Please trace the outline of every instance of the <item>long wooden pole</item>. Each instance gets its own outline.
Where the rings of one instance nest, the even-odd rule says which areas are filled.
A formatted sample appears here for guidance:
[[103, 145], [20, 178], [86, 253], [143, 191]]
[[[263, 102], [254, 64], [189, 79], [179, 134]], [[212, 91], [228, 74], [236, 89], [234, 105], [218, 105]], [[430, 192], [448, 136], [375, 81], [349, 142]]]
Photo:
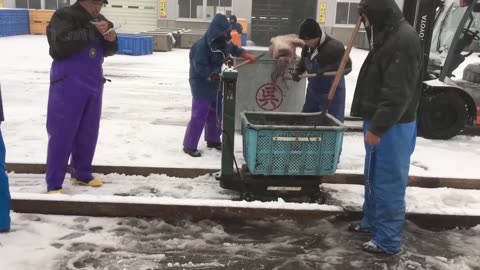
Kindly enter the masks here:
[[360, 15], [357, 20], [355, 28], [353, 32], [350, 40], [347, 46], [347, 48], [344, 54], [341, 62], [336, 74], [333, 84], [332, 84], [329, 92], [328, 99], [322, 111], [322, 116], [324, 117], [328, 111], [329, 108], [331, 104], [340, 80], [343, 75], [347, 62], [348, 62], [350, 53], [353, 46], [353, 44], [358, 33], [361, 25], [362, 23], [362, 18]]

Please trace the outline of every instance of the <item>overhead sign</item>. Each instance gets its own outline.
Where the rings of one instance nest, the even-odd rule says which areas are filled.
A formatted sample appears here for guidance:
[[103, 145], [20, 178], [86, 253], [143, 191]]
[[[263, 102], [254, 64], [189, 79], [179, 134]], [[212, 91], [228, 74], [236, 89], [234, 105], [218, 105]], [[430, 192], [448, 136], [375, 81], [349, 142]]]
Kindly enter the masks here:
[[318, 22], [321, 24], [325, 24], [326, 22], [327, 4], [326, 2], [322, 2], [320, 3], [319, 4], [319, 15]]
[[159, 6], [160, 12], [160, 18], [167, 18], [167, 0], [160, 0], [160, 8]]

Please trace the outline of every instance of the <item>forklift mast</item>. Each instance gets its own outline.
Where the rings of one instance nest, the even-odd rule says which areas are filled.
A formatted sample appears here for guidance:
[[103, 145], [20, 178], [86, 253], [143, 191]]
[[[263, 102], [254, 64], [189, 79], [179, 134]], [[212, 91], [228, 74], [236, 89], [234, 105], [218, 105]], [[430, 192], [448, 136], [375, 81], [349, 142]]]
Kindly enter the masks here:
[[[480, 106], [480, 95], [479, 91], [480, 73], [479, 65], [471, 64], [464, 68], [462, 78], [456, 79], [453, 73], [473, 52], [469, 47], [475, 41], [480, 41], [480, 32], [477, 28], [476, 14], [480, 13], [480, 0], [404, 0], [404, 17], [416, 30], [422, 42], [423, 60], [422, 77], [423, 83], [419, 83], [422, 93], [418, 111], [418, 134], [428, 139], [449, 139], [459, 134], [465, 127], [474, 123], [477, 115], [477, 106]], [[466, 73], [469, 79], [464, 80]]]
[[444, 0], [405, 0], [404, 4], [403, 13], [404, 17], [415, 29], [419, 35], [422, 45], [424, 64], [422, 71], [423, 80], [427, 80], [429, 75], [428, 74], [428, 66], [430, 54], [430, 49], [432, 41], [434, 28], [438, 9], [444, 7]]

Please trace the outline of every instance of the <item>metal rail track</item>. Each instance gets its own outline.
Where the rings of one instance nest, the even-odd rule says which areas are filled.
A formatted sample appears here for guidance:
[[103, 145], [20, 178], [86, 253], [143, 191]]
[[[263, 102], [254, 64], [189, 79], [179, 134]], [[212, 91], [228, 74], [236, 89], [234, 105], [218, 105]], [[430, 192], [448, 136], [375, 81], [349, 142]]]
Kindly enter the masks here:
[[[313, 210], [281, 209], [235, 206], [236, 205], [220, 206], [196, 205], [177, 205], [156, 203], [144, 204], [135, 203], [95, 202], [75, 201], [75, 199], [66, 200], [32, 199], [14, 199], [12, 201], [12, 210], [19, 213], [30, 213], [54, 215], [68, 215], [85, 216], [108, 217], [141, 217], [148, 218], [181, 219], [203, 220], [208, 219], [213, 220], [240, 219], [244, 220], [251, 219], [271, 220], [272, 219], [282, 219], [295, 220], [301, 222], [326, 218], [333, 217], [350, 220], [357, 220], [361, 218], [361, 212], [344, 210], [338, 207], [338, 210]], [[407, 219], [424, 228], [439, 230], [457, 228], [469, 228], [477, 226], [480, 222], [480, 216], [452, 215], [423, 214], [419, 213], [407, 213]], [[48, 197], [52, 195], [43, 195]]]
[[[119, 174], [148, 176], [153, 174], [164, 175], [181, 178], [194, 178], [208, 174], [214, 175], [220, 170], [218, 169], [184, 168], [152, 167], [111, 166], [94, 166], [93, 171], [100, 174], [111, 174], [115, 173]], [[409, 181], [409, 186], [428, 188], [443, 188], [441, 187], [460, 189], [473, 189], [480, 190], [480, 179], [443, 178], [439, 177], [432, 177], [410, 176]], [[8, 172], [13, 172], [21, 174], [45, 174], [45, 164], [8, 163], [6, 167]], [[363, 185], [363, 175], [359, 174], [336, 174], [331, 176], [324, 176], [321, 182], [332, 184], [352, 184]]]
[[[334, 210], [277, 209], [256, 207], [250, 207], [230, 201], [225, 201], [225, 206], [209, 205], [170, 204], [159, 201], [150, 201], [146, 203], [130, 202], [117, 202], [106, 199], [87, 201], [77, 200], [75, 196], [69, 196], [61, 197], [43, 194], [20, 196], [13, 194], [12, 203], [12, 210], [21, 213], [27, 213], [108, 217], [154, 217], [167, 219], [172, 218], [187, 218], [195, 220], [210, 219], [216, 220], [229, 219], [290, 219], [300, 221], [333, 217], [351, 220], [361, 218], [361, 212], [356, 209], [344, 209], [340, 207], [334, 207]], [[108, 174], [115, 173], [119, 174], [147, 176], [153, 174], [163, 174], [174, 177], [187, 178], [193, 178], [207, 174], [215, 174], [219, 170], [211, 169], [165, 168], [114, 166], [94, 166], [94, 173]], [[407, 218], [414, 223], [422, 227], [432, 229], [470, 228], [480, 224], [480, 216], [454, 215], [442, 215], [414, 213], [408, 213]], [[459, 179], [411, 176], [409, 186], [432, 188], [445, 187], [461, 189], [480, 189], [480, 180], [470, 179]], [[45, 174], [45, 164], [12, 164], [7, 164], [7, 171], [24, 174]], [[345, 184], [363, 184], [363, 176], [351, 174], [338, 174], [322, 178], [322, 183]]]

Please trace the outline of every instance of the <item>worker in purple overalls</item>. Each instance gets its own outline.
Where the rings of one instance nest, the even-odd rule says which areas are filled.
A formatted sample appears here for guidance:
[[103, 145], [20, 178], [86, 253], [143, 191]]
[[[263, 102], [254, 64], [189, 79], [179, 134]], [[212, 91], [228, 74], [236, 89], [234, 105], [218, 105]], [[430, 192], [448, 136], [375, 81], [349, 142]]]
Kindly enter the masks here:
[[189, 80], [192, 96], [192, 105], [191, 118], [186, 130], [183, 143], [183, 151], [187, 154], [193, 157], [201, 157], [201, 152], [197, 149], [200, 138], [203, 131], [207, 147], [221, 150], [221, 139], [222, 131], [220, 126], [217, 122], [217, 114], [218, 92], [220, 81], [216, 80], [226, 59], [231, 56], [240, 57], [253, 63], [256, 63], [256, 56], [235, 45], [231, 41], [231, 26], [226, 16], [222, 14], [216, 14], [204, 36], [193, 44], [189, 56], [190, 61]]
[[114, 55], [119, 47], [115, 31], [108, 31], [114, 25], [99, 13], [108, 0], [79, 0], [74, 5], [57, 10], [54, 14], [47, 28], [47, 35], [50, 48], [50, 54], [53, 59], [50, 76], [50, 85], [47, 116], [48, 148], [46, 175], [47, 189], [48, 193], [63, 193], [62, 186], [65, 176], [70, 155], [72, 183], [97, 187], [102, 185], [102, 181], [93, 177], [92, 172], [92, 162], [97, 142], [101, 112], [104, 80], [102, 65], [105, 57]]

